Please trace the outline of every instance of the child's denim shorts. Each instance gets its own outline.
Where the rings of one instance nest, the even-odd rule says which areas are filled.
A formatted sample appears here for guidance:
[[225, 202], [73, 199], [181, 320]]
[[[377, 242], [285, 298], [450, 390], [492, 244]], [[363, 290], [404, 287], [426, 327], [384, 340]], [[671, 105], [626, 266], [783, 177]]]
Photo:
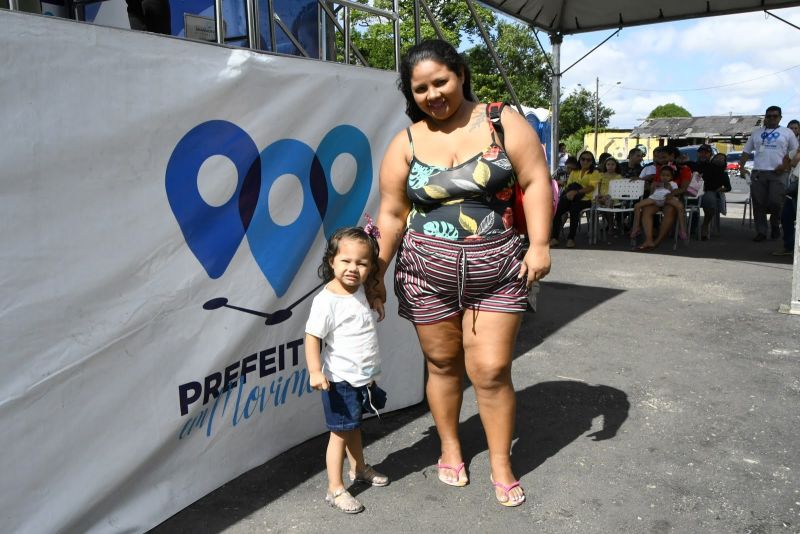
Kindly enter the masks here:
[[322, 391], [322, 401], [327, 428], [332, 431], [347, 431], [360, 428], [362, 417], [364, 411], [373, 411], [377, 414], [377, 410], [385, 407], [386, 395], [374, 382], [368, 386], [355, 387], [347, 382], [329, 382], [330, 386], [329, 391]]

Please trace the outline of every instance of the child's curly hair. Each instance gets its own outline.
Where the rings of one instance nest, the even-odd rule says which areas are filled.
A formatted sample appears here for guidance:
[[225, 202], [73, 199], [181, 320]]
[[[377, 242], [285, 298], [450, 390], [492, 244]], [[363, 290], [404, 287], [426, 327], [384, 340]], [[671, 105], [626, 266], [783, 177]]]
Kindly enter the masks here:
[[345, 227], [337, 230], [331, 237], [328, 242], [321, 264], [318, 269], [318, 276], [326, 283], [330, 281], [334, 278], [334, 273], [330, 263], [339, 251], [339, 244], [342, 239], [350, 239], [363, 242], [369, 247], [370, 253], [370, 271], [365, 285], [365, 289], [372, 289], [378, 282], [378, 274], [379, 268], [378, 264], [379, 248], [377, 240], [366, 232], [363, 227]]

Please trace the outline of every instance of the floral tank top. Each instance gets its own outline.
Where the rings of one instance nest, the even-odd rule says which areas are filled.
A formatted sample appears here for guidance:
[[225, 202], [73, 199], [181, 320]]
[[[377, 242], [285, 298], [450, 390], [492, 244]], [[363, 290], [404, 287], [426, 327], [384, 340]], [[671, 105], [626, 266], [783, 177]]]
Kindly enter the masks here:
[[516, 180], [511, 164], [505, 152], [496, 142], [492, 131], [492, 143], [489, 148], [457, 166], [448, 168], [426, 164], [416, 158], [410, 128], [406, 128], [412, 151], [412, 158], [406, 189], [407, 195], [413, 205], [407, 220], [407, 229], [420, 233], [451, 240], [470, 240], [483, 238], [501, 233], [513, 226], [512, 208], [514, 187]]

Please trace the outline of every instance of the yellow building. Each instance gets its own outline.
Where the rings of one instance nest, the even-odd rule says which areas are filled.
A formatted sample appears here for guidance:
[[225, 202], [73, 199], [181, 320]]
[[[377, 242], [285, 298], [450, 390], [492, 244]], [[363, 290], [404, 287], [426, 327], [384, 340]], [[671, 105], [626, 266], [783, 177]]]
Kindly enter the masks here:
[[630, 137], [632, 131], [629, 129], [607, 129], [597, 134], [597, 149], [595, 152], [595, 136], [594, 132], [588, 133], [584, 136], [584, 150], [588, 150], [594, 153], [596, 157], [604, 152], [608, 152], [614, 157], [619, 160], [627, 159], [629, 151], [634, 148], [639, 148], [644, 154], [644, 159], [652, 159], [652, 150], [662, 144], [662, 140], [658, 138], [634, 138]]

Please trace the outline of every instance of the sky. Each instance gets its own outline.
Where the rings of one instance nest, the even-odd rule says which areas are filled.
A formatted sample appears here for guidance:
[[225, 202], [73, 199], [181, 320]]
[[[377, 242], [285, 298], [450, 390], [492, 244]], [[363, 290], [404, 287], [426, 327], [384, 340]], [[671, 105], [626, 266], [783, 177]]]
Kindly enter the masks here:
[[[777, 105], [783, 108], [782, 125], [795, 118], [800, 119], [800, 30], [761, 12], [656, 24], [624, 29], [562, 76], [562, 97], [582, 84], [594, 93], [597, 77], [600, 83], [600, 102], [616, 111], [609, 123], [610, 128], [631, 128], [639, 124], [656, 106], [672, 102], [686, 108], [693, 116], [763, 114], [768, 105]], [[611, 34], [613, 30], [565, 36], [561, 48], [561, 69], [565, 69]], [[800, 27], [800, 7], [770, 11]], [[540, 39], [548, 52], [550, 47], [547, 35], [540, 32]]]

